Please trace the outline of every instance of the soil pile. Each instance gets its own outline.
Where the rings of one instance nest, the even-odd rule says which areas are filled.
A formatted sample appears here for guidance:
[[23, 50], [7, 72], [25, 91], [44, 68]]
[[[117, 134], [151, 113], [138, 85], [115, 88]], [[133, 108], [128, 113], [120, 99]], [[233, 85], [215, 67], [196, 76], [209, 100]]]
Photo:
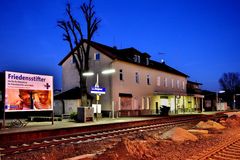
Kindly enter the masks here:
[[219, 123], [215, 122], [211, 120], [206, 121], [208, 122], [200, 121], [196, 126], [197, 128], [204, 129], [214, 129], [218, 130], [225, 129], [225, 127]]
[[188, 131], [184, 129], [179, 127], [174, 127], [176, 128], [173, 128], [166, 132], [161, 135], [161, 138], [164, 139], [169, 139], [176, 142], [183, 142], [188, 140], [191, 141], [197, 141], [198, 139], [197, 137]]
[[225, 120], [225, 124], [226, 126], [231, 128], [235, 128], [240, 126], [240, 117], [237, 115], [233, 115], [231, 116]]

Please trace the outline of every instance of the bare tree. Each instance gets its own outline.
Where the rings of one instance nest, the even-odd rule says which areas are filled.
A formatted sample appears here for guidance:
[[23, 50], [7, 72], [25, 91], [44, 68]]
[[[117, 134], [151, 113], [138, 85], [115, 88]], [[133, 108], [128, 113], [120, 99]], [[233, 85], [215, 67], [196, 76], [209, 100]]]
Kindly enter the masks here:
[[[98, 29], [99, 25], [101, 21], [102, 20], [97, 17], [96, 16], [96, 12], [94, 11], [94, 7], [93, 0], [89, 0], [88, 4], [84, 2], [80, 7], [81, 13], [83, 14], [86, 26], [86, 33], [84, 32], [86, 36], [84, 37], [83, 31], [81, 26], [79, 22], [76, 18], [73, 17], [70, 4], [69, 2], [66, 6], [66, 11], [68, 18], [68, 20], [64, 20], [58, 21], [58, 25], [64, 32], [63, 36], [63, 40], [67, 41], [69, 44], [70, 48], [73, 58], [75, 58], [76, 62], [76, 67], [78, 71], [80, 79], [79, 81], [81, 90], [81, 97], [82, 105], [87, 105], [87, 94], [86, 81], [86, 77], [85, 77], [81, 74], [89, 70], [89, 62], [88, 64], [89, 59], [90, 45], [92, 38], [94, 34]], [[86, 42], [85, 45], [84, 47], [84, 42]]]
[[219, 80], [219, 84], [220, 82], [221, 89], [225, 91], [225, 93], [223, 97], [224, 101], [226, 101], [230, 107], [231, 106], [234, 110], [235, 108], [235, 99], [236, 95], [240, 93], [240, 74], [238, 73], [230, 72], [228, 73], [224, 73], [220, 79]]
[[238, 73], [230, 72], [228, 73], [224, 73], [220, 79], [219, 80], [220, 85], [222, 90], [224, 90], [229, 93], [234, 94], [235, 94], [240, 91], [240, 74]]

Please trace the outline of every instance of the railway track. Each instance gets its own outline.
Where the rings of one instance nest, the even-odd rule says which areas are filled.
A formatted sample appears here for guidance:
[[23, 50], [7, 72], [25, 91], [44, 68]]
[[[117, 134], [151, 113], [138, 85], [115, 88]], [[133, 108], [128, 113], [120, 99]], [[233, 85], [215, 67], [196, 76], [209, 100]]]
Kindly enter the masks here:
[[103, 139], [117, 137], [131, 134], [135, 134], [135, 133], [148, 131], [159, 130], [163, 129], [170, 128], [188, 123], [194, 123], [206, 118], [207, 117], [197, 117], [199, 118], [193, 117], [184, 117], [181, 118], [177, 117], [179, 118], [174, 118], [166, 119], [162, 121], [159, 121], [159, 123], [133, 127], [118, 129], [113, 129], [101, 131], [96, 131], [88, 133], [73, 134], [61, 136], [53, 136], [49, 138], [40, 139], [40, 140], [26, 142], [24, 143], [20, 143], [12, 145], [0, 145], [0, 157], [4, 158], [5, 157], [15, 154], [15, 155], [26, 152], [42, 149], [59, 145], [75, 144], [98, 141], [105, 140]]
[[229, 140], [220, 144], [219, 145], [209, 149], [187, 160], [239, 160], [240, 158], [240, 134], [237, 135], [233, 137]]

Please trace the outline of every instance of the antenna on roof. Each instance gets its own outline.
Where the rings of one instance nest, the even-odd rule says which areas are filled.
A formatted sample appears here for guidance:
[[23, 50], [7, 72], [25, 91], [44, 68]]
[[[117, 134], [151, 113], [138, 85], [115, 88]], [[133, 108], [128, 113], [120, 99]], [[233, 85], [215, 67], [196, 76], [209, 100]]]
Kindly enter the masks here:
[[[168, 54], [163, 52], [158, 52], [159, 55], [163, 55]], [[162, 60], [161, 58], [160, 63], [165, 64], [165, 62], [163, 58]]]

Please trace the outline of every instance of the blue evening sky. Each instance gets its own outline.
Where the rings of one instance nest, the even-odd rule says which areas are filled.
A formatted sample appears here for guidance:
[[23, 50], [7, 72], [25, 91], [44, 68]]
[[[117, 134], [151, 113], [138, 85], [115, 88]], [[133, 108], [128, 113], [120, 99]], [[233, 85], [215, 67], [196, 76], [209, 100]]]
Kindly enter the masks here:
[[[240, 72], [240, 0], [94, 0], [95, 8], [98, 17], [102, 19], [99, 30], [95, 35], [93, 40], [110, 46], [116, 46], [120, 48], [133, 47], [139, 50], [150, 54], [152, 59], [158, 61], [164, 59], [167, 64], [190, 76], [189, 80], [199, 82], [203, 84], [202, 89], [206, 89], [214, 91], [220, 90], [218, 81], [224, 72]], [[57, 26], [57, 21], [66, 18], [65, 11], [67, 0], [1, 0], [0, 2], [0, 71], [14, 71], [53, 75], [55, 80], [55, 88], [61, 89], [61, 67], [57, 65], [69, 51], [69, 45], [62, 40], [62, 31]], [[69, 0], [71, 3], [76, 15], [79, 15], [79, 7], [82, 0]], [[80, 18], [81, 24], [84, 24], [81, 16]]]

